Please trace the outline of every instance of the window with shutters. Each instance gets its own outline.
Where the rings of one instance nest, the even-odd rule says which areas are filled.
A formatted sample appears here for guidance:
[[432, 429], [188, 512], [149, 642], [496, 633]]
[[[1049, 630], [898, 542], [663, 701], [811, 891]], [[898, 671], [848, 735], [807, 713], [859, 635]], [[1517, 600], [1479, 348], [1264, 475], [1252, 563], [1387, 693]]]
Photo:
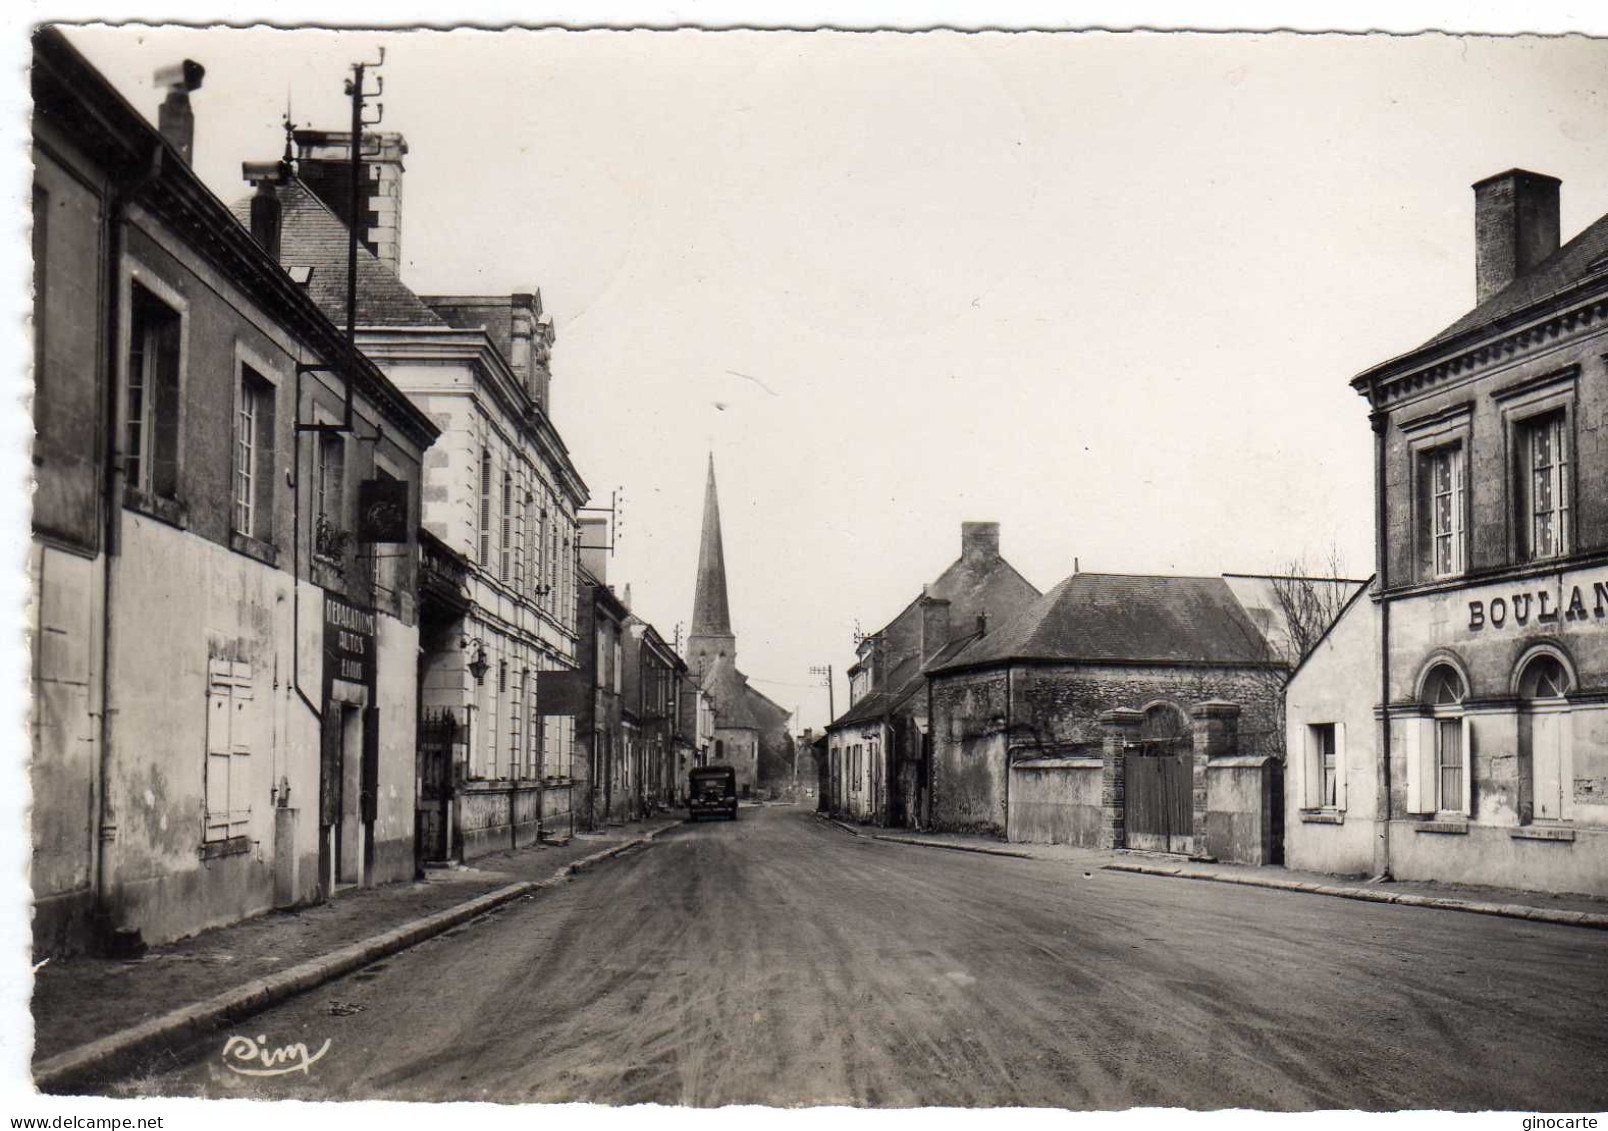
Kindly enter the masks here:
[[248, 835], [251, 815], [251, 745], [249, 705], [253, 697], [250, 664], [222, 659], [209, 660], [209, 677], [207, 701], [207, 747], [205, 773], [205, 814], [204, 841], [213, 842]]
[[175, 498], [178, 490], [178, 458], [183, 315], [141, 281], [130, 282], [129, 339], [124, 388], [124, 463], [128, 484], [137, 491], [164, 498]]
[[1448, 662], [1435, 662], [1426, 673], [1419, 688], [1420, 716], [1405, 720], [1407, 802], [1410, 813], [1468, 815], [1472, 814], [1472, 785], [1474, 769], [1473, 722], [1462, 710], [1468, 687], [1462, 675]]
[[1344, 725], [1339, 723], [1317, 723], [1307, 725], [1305, 791], [1304, 804], [1307, 809], [1345, 810], [1346, 806], [1344, 751]]

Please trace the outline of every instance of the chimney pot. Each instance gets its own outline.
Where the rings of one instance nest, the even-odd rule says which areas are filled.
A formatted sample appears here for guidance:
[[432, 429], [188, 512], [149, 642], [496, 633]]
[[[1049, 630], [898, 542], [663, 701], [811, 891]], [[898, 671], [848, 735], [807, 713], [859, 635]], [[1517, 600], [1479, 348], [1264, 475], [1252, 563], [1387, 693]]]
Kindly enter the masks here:
[[1477, 302], [1484, 301], [1530, 271], [1560, 247], [1559, 190], [1561, 182], [1555, 178], [1521, 169], [1512, 169], [1475, 183], [1476, 286]]
[[186, 59], [179, 63], [159, 68], [153, 76], [157, 88], [166, 88], [166, 97], [159, 107], [158, 128], [165, 140], [175, 149], [186, 164], [192, 163], [194, 136], [194, 117], [190, 104], [189, 93], [201, 87], [205, 71], [204, 67], [193, 60]]

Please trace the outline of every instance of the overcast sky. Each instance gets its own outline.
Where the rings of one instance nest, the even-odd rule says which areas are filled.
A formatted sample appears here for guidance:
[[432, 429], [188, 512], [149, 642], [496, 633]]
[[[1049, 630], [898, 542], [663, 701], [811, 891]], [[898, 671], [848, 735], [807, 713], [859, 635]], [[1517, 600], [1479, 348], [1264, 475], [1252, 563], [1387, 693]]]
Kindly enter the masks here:
[[1608, 43], [1578, 39], [1322, 36], [467, 32], [349, 33], [118, 28], [76, 30], [71, 37], [141, 110], [155, 117], [154, 67], [190, 56], [208, 68], [195, 99], [198, 171], [225, 200], [244, 194], [240, 162], [277, 157], [287, 96], [301, 125], [345, 129], [345, 67], [386, 47], [384, 128], [409, 140], [402, 218], [403, 280], [420, 293], [541, 291], [556, 324], [554, 416], [597, 503], [621, 485], [628, 501], [612, 577], [668, 638], [690, 614], [706, 453], [717, 462], [738, 662], [764, 691], [818, 727], [827, 707], [806, 669], [853, 662], [853, 627], [879, 628], [957, 555], [962, 520], [1000, 521], [1005, 555], [1041, 590], [1081, 569], [1149, 573], [1274, 572], [1337, 547], [1348, 573], [1372, 572], [1370, 428], [1350, 376], [1429, 337], [1473, 305], [1472, 181], [1516, 165], [1561, 177], [1564, 238], [1608, 209]]

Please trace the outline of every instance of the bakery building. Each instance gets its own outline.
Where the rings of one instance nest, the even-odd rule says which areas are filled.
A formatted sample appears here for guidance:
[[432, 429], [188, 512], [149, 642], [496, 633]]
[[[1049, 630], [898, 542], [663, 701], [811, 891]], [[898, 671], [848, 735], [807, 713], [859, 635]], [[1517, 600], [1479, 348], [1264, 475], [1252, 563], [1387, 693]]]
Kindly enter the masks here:
[[1476, 184], [1477, 306], [1419, 348], [1364, 371], [1351, 383], [1369, 402], [1375, 435], [1378, 573], [1368, 598], [1355, 601], [1291, 681], [1287, 708], [1291, 757], [1287, 806], [1289, 863], [1333, 871], [1608, 895], [1608, 364], [1608, 215], [1559, 246], [1559, 181], [1512, 169]]

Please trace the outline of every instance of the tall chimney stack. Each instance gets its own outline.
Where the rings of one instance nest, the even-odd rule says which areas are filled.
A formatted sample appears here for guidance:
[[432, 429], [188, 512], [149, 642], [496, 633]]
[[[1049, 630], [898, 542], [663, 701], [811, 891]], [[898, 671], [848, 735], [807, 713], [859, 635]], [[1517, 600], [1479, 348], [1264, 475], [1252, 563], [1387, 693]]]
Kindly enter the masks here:
[[951, 604], [948, 600], [924, 595], [920, 600], [921, 610], [921, 660], [924, 664], [935, 655], [949, 642]]
[[1477, 182], [1473, 187], [1476, 198], [1476, 279], [1477, 301], [1481, 303], [1533, 269], [1560, 246], [1559, 179], [1515, 168]]
[[161, 135], [175, 149], [186, 164], [191, 164], [194, 144], [194, 116], [190, 105], [189, 94], [201, 87], [205, 72], [204, 66], [193, 60], [186, 59], [179, 63], [158, 69], [154, 75], [155, 86], [168, 92], [159, 108], [158, 125]]
[[964, 560], [977, 561], [998, 557], [1000, 542], [1000, 524], [996, 522], [962, 522], [962, 556]]

